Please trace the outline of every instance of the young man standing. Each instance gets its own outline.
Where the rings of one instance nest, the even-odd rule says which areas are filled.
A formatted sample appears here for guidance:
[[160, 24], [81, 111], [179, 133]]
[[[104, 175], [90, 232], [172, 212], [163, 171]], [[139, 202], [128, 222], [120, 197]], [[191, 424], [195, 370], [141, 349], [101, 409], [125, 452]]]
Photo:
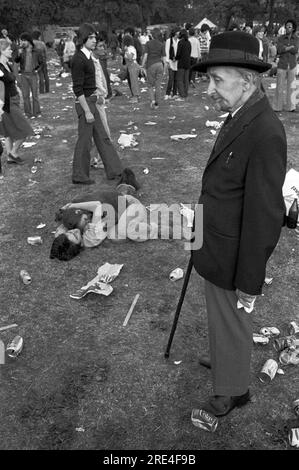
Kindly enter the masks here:
[[103, 162], [106, 173], [108, 179], [113, 179], [119, 176], [123, 170], [117, 153], [113, 145], [106, 132], [96, 105], [97, 99], [95, 69], [93, 60], [91, 54], [96, 45], [96, 33], [94, 28], [91, 24], [85, 23], [79, 27], [78, 36], [77, 51], [73, 57], [71, 68], [73, 85], [73, 90], [76, 96], [75, 106], [78, 117], [78, 137], [74, 151], [72, 180], [74, 184], [94, 184], [94, 180], [91, 180], [89, 176], [90, 168], [90, 152], [93, 138], [98, 151]]
[[43, 63], [41, 67], [38, 72], [39, 78], [39, 90], [40, 94], [47, 93], [49, 93], [49, 79], [47, 65], [47, 47], [45, 43], [41, 40], [41, 32], [37, 30], [32, 32], [32, 36], [34, 45], [36, 49], [40, 51], [43, 57]]
[[[44, 63], [44, 59], [41, 52], [35, 48], [32, 37], [28, 32], [23, 32], [20, 37], [20, 44], [21, 48], [18, 55], [15, 59], [15, 62], [20, 62], [21, 82], [20, 80], [24, 104], [24, 111], [27, 117], [37, 117], [41, 115], [40, 105], [38, 97], [38, 74]], [[30, 100], [30, 90], [32, 95], [32, 107]]]

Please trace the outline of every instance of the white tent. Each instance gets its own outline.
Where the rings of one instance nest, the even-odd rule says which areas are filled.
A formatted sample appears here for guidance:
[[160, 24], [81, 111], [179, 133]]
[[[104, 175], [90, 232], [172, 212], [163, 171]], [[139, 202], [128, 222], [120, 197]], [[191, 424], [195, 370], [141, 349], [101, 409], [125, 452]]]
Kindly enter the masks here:
[[202, 19], [196, 26], [193, 27], [196, 29], [200, 29], [202, 25], [202, 24], [206, 24], [211, 28], [215, 28], [216, 26], [216, 25], [206, 18]]

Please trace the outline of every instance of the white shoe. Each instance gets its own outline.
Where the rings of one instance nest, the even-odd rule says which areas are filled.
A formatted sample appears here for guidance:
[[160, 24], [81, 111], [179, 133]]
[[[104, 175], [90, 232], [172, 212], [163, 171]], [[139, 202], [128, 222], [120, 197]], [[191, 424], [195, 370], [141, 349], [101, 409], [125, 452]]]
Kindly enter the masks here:
[[164, 98], [164, 100], [169, 100], [171, 98], [170, 95], [165, 95]]

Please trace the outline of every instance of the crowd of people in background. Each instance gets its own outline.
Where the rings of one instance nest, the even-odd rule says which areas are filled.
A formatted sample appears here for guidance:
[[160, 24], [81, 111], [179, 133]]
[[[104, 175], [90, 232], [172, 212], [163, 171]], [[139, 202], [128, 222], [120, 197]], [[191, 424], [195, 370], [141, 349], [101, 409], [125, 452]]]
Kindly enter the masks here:
[[[193, 70], [194, 66], [207, 58], [212, 37], [223, 31], [217, 28], [212, 29], [205, 23], [199, 28], [194, 28], [192, 24], [188, 23], [182, 27], [178, 26], [164, 32], [157, 28], [142, 29], [129, 26], [122, 31], [98, 31], [96, 38], [97, 45], [93, 53], [101, 77], [98, 89], [103, 101], [97, 106], [105, 131], [110, 139], [110, 132], [104, 106], [114, 95], [121, 95], [110, 80], [110, 66], [115, 60], [119, 67], [119, 80], [127, 81], [131, 97], [130, 102], [137, 103], [140, 99], [141, 81], [147, 81], [149, 92], [149, 104], [152, 109], [158, 109], [162, 100], [185, 101], [188, 97], [189, 87], [195, 87], [196, 82], [208, 80], [206, 74]], [[6, 141], [7, 153], [10, 163], [23, 164], [18, 152], [21, 140], [31, 133], [31, 125], [23, 119], [35, 119], [41, 116], [39, 95], [50, 92], [47, 59], [49, 44], [44, 42], [40, 31], [23, 32], [17, 40], [10, 37], [7, 29], [2, 29], [0, 51], [4, 73], [0, 78], [4, 83], [2, 102], [2, 114], [7, 117], [10, 109], [14, 117], [17, 107], [21, 131], [13, 134], [13, 139], [8, 131], [11, 126], [15, 128], [16, 124], [2, 119], [0, 130]], [[296, 105], [291, 98], [294, 81], [299, 74], [298, 51], [299, 38], [295, 20], [289, 19], [270, 36], [265, 25], [248, 23], [241, 27], [232, 23], [228, 31], [243, 31], [256, 37], [259, 42], [259, 59], [273, 65], [267, 76], [277, 77], [277, 81], [274, 99], [272, 104], [274, 111], [296, 111]], [[73, 58], [78, 47], [76, 32], [70, 31], [66, 36], [53, 44], [61, 65], [59, 76], [66, 76], [71, 74]], [[11, 80], [15, 76], [16, 86], [8, 85], [8, 74]], [[20, 103], [22, 104], [25, 116], [21, 118], [22, 113]], [[9, 92], [11, 107], [7, 107]], [[166, 84], [163, 92], [163, 78]], [[18, 144], [13, 144], [11, 139], [15, 140]]]

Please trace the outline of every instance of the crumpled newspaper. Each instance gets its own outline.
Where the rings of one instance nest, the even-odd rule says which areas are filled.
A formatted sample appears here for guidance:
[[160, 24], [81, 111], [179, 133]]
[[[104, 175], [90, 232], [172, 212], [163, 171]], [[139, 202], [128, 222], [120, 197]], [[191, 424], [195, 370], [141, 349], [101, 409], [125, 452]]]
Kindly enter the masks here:
[[170, 139], [173, 140], [177, 141], [189, 139], [198, 137], [197, 136], [197, 134], [181, 134], [179, 135], [174, 135], [170, 136]]
[[74, 299], [80, 299], [89, 293], [94, 293], [101, 294], [107, 296], [111, 294], [113, 290], [112, 286], [108, 285], [111, 282], [118, 276], [124, 264], [114, 264], [106, 263], [100, 267], [96, 276], [84, 286], [82, 287], [69, 296]]
[[207, 120], [205, 124], [207, 128], [208, 127], [213, 127], [215, 129], [220, 129], [221, 125], [222, 127], [223, 122], [213, 121], [211, 121]]
[[121, 134], [118, 140], [119, 145], [124, 148], [127, 147], [133, 147], [137, 145], [138, 145], [138, 143], [135, 138], [133, 134]]

